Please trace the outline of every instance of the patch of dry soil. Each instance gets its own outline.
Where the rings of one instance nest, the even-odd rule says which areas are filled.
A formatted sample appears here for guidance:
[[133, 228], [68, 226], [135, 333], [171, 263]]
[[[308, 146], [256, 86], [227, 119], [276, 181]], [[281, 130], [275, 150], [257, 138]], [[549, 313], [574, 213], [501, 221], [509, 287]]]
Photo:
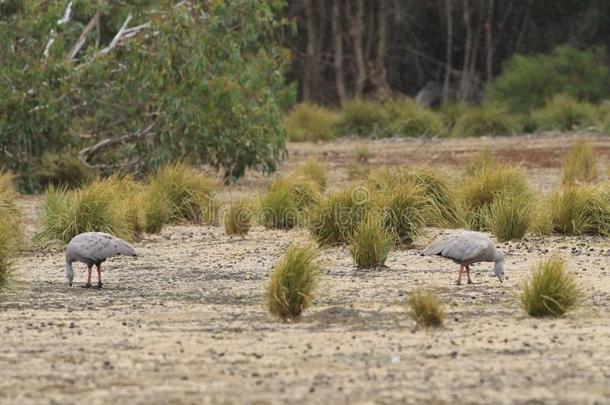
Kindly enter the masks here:
[[[104, 403], [210, 403], [559, 403], [606, 404], [610, 397], [610, 241], [600, 238], [534, 238], [501, 245], [508, 258], [507, 281], [502, 285], [491, 274], [491, 265], [476, 265], [476, 285], [456, 286], [457, 266], [446, 260], [419, 256], [417, 250], [437, 234], [433, 229], [418, 241], [416, 248], [392, 251], [386, 269], [356, 270], [345, 247], [322, 250], [324, 272], [315, 303], [299, 323], [281, 323], [268, 315], [264, 306], [264, 285], [275, 261], [290, 243], [308, 241], [306, 230], [276, 231], [256, 227], [246, 238], [225, 236], [221, 227], [176, 226], [136, 243], [139, 258], [115, 258], [105, 264], [103, 290], [68, 287], [63, 272], [63, 255], [61, 251], [29, 252], [17, 261], [18, 287], [0, 296], [0, 404]], [[563, 255], [588, 292], [587, 307], [560, 319], [539, 320], [526, 317], [517, 305], [514, 297], [534, 262], [555, 253]], [[411, 290], [420, 285], [433, 286], [447, 305], [449, 315], [444, 330], [419, 331], [406, 313], [404, 303]], [[23, 199], [30, 232], [35, 231], [37, 198]], [[76, 284], [84, 284], [86, 272], [83, 264], [76, 271]], [[226, 192], [228, 196], [253, 188], [241, 184]], [[328, 160], [336, 180], [341, 167]], [[554, 168], [539, 178], [551, 179], [558, 169]]]

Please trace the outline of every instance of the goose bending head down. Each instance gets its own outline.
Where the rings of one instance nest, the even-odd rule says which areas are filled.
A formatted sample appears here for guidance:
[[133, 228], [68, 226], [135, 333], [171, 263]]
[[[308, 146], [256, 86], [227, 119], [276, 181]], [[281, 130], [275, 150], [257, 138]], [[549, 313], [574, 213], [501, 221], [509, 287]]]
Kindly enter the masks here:
[[469, 284], [473, 283], [470, 276], [470, 265], [474, 263], [483, 262], [494, 262], [494, 273], [502, 283], [505, 277], [505, 261], [504, 254], [496, 248], [492, 240], [486, 235], [480, 232], [468, 231], [457, 231], [441, 237], [440, 237], [421, 252], [421, 256], [427, 256], [436, 255], [448, 258], [460, 265], [460, 270], [457, 282], [460, 286], [463, 273], [465, 272], [467, 276], [467, 280]]
[[92, 287], [91, 280], [92, 267], [95, 265], [98, 273], [98, 288], [102, 288], [101, 271], [101, 264], [108, 258], [118, 255], [137, 256], [135, 249], [128, 243], [123, 240], [106, 233], [96, 232], [86, 232], [76, 236], [70, 241], [66, 250], [66, 275], [69, 285], [73, 286], [74, 274], [72, 263], [75, 261], [81, 262], [87, 265], [88, 269], [88, 278], [87, 283], [84, 287], [88, 288]]

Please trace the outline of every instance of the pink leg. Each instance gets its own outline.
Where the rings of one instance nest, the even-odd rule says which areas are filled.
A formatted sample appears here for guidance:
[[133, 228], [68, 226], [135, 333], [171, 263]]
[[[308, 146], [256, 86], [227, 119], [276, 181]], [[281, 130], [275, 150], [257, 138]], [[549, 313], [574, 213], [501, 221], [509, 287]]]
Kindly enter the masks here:
[[462, 275], [464, 271], [464, 267], [462, 264], [460, 267], [459, 275], [458, 279], [456, 283], [457, 285], [461, 285], [461, 281]]
[[100, 288], [102, 287], [101, 272], [101, 266], [99, 265], [97, 265], [98, 282], [98, 288]]
[[468, 284], [474, 284], [470, 277], [470, 270], [469, 266], [465, 266], [467, 276], [467, 280]]
[[85, 288], [89, 288], [93, 285], [91, 283], [92, 267], [90, 266], [88, 266], [88, 274], [87, 285], [86, 283]]

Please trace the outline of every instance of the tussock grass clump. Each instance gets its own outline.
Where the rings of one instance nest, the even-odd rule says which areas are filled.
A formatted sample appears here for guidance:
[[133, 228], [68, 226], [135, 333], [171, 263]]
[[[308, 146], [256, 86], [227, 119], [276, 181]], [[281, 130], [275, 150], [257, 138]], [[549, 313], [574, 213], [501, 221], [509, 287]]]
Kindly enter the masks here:
[[268, 228], [291, 229], [304, 222], [306, 211], [311, 207], [319, 205], [322, 199], [321, 191], [318, 183], [313, 180], [299, 176], [294, 175], [277, 179], [272, 182], [267, 191], [260, 199], [260, 219], [262, 224]]
[[422, 231], [426, 224], [426, 220], [431, 216], [428, 213], [431, 207], [431, 202], [424, 193], [422, 188], [414, 183], [410, 183], [403, 186], [387, 188], [375, 194], [374, 203], [375, 212], [379, 212], [381, 221], [384, 227], [394, 235], [400, 243], [412, 243]]
[[215, 222], [218, 209], [218, 204], [215, 198], [215, 191], [217, 187], [217, 181], [199, 170], [182, 163], [171, 163], [158, 170], [156, 174], [150, 180], [150, 186], [153, 194], [162, 195], [166, 198], [170, 205], [172, 221], [187, 220], [194, 223], [211, 223]]
[[312, 208], [309, 212], [309, 229], [312, 237], [319, 245], [333, 245], [347, 242], [349, 237], [364, 218], [371, 205], [369, 189], [362, 186], [352, 186], [334, 193], [330, 194], [324, 198], [320, 204]]
[[367, 178], [370, 174], [371, 170], [370, 166], [362, 164], [351, 162], [346, 166], [348, 180], [363, 180]]
[[494, 104], [487, 104], [480, 106], [471, 108], [463, 112], [456, 120], [451, 132], [451, 136], [458, 137], [496, 136], [499, 135], [511, 135], [520, 132], [522, 129], [520, 120], [508, 112], [504, 107]]
[[342, 135], [355, 135], [373, 137], [383, 136], [387, 128], [388, 122], [388, 115], [384, 108], [379, 104], [373, 101], [355, 98], [344, 103], [340, 111], [340, 115], [336, 125], [336, 133]]
[[0, 289], [9, 283], [12, 259], [23, 242], [23, 236], [21, 228], [21, 215], [15, 201], [16, 193], [13, 186], [12, 177], [11, 173], [0, 172]]
[[520, 304], [525, 311], [531, 316], [536, 317], [557, 317], [562, 315], [569, 310], [576, 307], [582, 302], [584, 295], [583, 291], [576, 281], [572, 273], [568, 272], [564, 261], [557, 257], [552, 257], [544, 261], [538, 263], [529, 279], [523, 285], [523, 290], [520, 296]]
[[[475, 230], [489, 230], [491, 222], [495, 221], [490, 211], [495, 202], [511, 197], [513, 201], [520, 201], [520, 207], [527, 207], [526, 201], [532, 199], [532, 194], [527, 183], [525, 174], [521, 169], [504, 165], [498, 165], [489, 167], [485, 166], [465, 178], [462, 183], [459, 193], [464, 212], [464, 217], [468, 228]], [[496, 207], [496, 213], [506, 212], [506, 208], [515, 208], [515, 203], [503, 209]]]
[[536, 129], [541, 130], [556, 130], [563, 131], [580, 129], [596, 125], [597, 109], [591, 104], [586, 102], [582, 102], [570, 96], [563, 94], [558, 94], [547, 100], [544, 106], [532, 113], [532, 121]]
[[173, 214], [171, 204], [165, 193], [156, 187], [153, 188], [149, 186], [145, 190], [142, 195], [142, 209], [144, 217], [144, 231], [153, 234], [160, 233], [165, 225], [170, 224], [173, 220]]
[[593, 147], [588, 141], [580, 140], [573, 144], [565, 158], [562, 165], [562, 180], [563, 184], [572, 184], [580, 182], [591, 182], [597, 178], [597, 170], [596, 165], [597, 161], [595, 151]]
[[425, 208], [422, 207], [421, 212], [427, 226], [451, 227], [463, 225], [463, 217], [456, 193], [450, 185], [445, 174], [441, 171], [431, 169], [424, 167], [413, 167], [396, 169], [391, 172], [388, 168], [377, 171], [369, 176], [369, 183], [375, 190], [414, 189], [420, 189], [426, 202]]
[[301, 177], [310, 179], [316, 182], [320, 188], [320, 190], [325, 190], [327, 183], [327, 174], [326, 169], [323, 163], [318, 160], [314, 158], [310, 158], [300, 163], [295, 169], [292, 174]]
[[447, 131], [451, 131], [451, 130], [457, 121], [469, 108], [468, 106], [462, 103], [451, 102], [447, 102], [442, 104], [439, 110], [440, 117], [442, 119]]
[[334, 137], [334, 126], [337, 120], [337, 113], [321, 106], [307, 103], [303, 103], [296, 106], [289, 112], [284, 121], [284, 126], [290, 140], [295, 142], [329, 140]]
[[416, 322], [418, 326], [426, 328], [429, 327], [441, 327], [446, 316], [445, 310], [440, 303], [436, 294], [431, 290], [419, 288], [411, 294], [408, 300], [409, 313]]
[[363, 143], [356, 146], [355, 151], [356, 161], [361, 164], [368, 163], [369, 159], [372, 157], [372, 153], [370, 147]]
[[232, 203], [225, 215], [224, 220], [224, 226], [226, 234], [231, 235], [244, 235], [248, 233], [252, 225], [253, 211], [251, 202], [245, 199], [241, 199]]
[[526, 194], [506, 194], [508, 195], [498, 197], [491, 205], [489, 211], [489, 217], [486, 221], [489, 225], [490, 230], [501, 242], [523, 238], [535, 221], [532, 197]]
[[609, 186], [585, 184], [580, 186], [574, 185], [565, 186], [556, 191], [550, 198], [546, 207], [549, 213], [551, 228], [555, 232], [566, 235], [578, 235], [587, 234], [605, 236], [610, 236], [610, 190]]
[[423, 136], [435, 136], [442, 135], [446, 132], [444, 124], [440, 115], [433, 111], [425, 108], [418, 104], [414, 100], [407, 98], [389, 100], [382, 105], [385, 110], [389, 121], [388, 136], [412, 137]]
[[85, 165], [78, 157], [77, 152], [66, 152], [59, 154], [51, 153], [47, 153], [42, 156], [40, 163], [34, 172], [34, 177], [36, 181], [42, 189], [46, 189], [50, 185], [72, 189], [85, 185], [95, 177], [94, 172]]
[[266, 304], [270, 313], [283, 319], [298, 318], [304, 310], [310, 306], [313, 299], [313, 295], [321, 269], [316, 261], [318, 250], [312, 246], [299, 247], [291, 245], [276, 265], [270, 276], [270, 281], [266, 290]]
[[379, 215], [367, 215], [365, 219], [358, 225], [353, 233], [348, 236], [349, 250], [357, 266], [361, 268], [369, 268], [383, 266], [394, 243], [394, 236], [388, 231], [383, 222], [383, 218]]
[[469, 161], [465, 172], [468, 175], [473, 175], [477, 173], [482, 170], [486, 170], [493, 169], [496, 165], [496, 161], [490, 149], [486, 148], [479, 152]]
[[51, 186], [48, 190], [42, 204], [40, 215], [42, 229], [36, 238], [42, 241], [60, 241], [67, 244], [74, 236], [84, 232], [96, 231], [109, 233], [121, 238], [132, 240], [134, 235], [126, 218], [126, 214], [119, 202], [122, 196], [111, 182], [102, 180], [96, 180], [79, 190], [69, 191], [65, 189], [57, 189]]

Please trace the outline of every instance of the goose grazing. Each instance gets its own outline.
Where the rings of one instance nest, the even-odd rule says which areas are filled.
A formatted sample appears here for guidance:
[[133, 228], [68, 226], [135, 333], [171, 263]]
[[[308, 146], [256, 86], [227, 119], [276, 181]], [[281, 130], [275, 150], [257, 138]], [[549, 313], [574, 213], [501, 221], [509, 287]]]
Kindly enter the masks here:
[[470, 265], [474, 263], [483, 262], [495, 262], [494, 269], [495, 274], [502, 283], [504, 279], [505, 267], [505, 260], [504, 255], [501, 251], [497, 250], [492, 240], [485, 234], [478, 232], [461, 230], [440, 237], [421, 252], [421, 256], [428, 256], [437, 255], [448, 258], [461, 265], [457, 285], [461, 284], [462, 275], [465, 271], [469, 285], [473, 283], [470, 277]]
[[131, 256], [137, 256], [135, 249], [128, 243], [107, 233], [95, 232], [87, 232], [75, 236], [69, 243], [66, 250], [66, 275], [69, 285], [72, 286], [74, 277], [74, 272], [72, 266], [73, 261], [78, 261], [86, 264], [88, 268], [88, 275], [87, 284], [83, 287], [88, 288], [92, 287], [91, 280], [92, 266], [96, 265], [98, 276], [98, 288], [102, 288], [101, 273], [101, 263], [111, 257], [121, 254]]

